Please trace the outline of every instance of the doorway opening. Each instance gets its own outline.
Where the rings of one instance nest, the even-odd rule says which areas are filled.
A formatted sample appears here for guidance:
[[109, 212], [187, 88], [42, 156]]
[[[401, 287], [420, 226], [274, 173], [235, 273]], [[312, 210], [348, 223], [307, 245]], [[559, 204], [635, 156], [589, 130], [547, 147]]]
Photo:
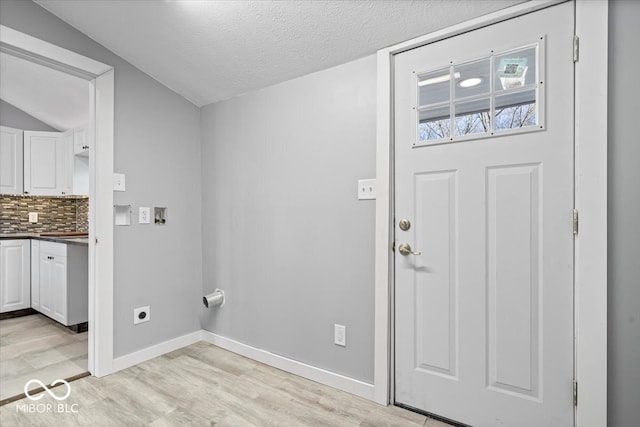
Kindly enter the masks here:
[[107, 65], [4, 26], [0, 26], [0, 51], [3, 55], [22, 60], [82, 79], [87, 88], [88, 105], [87, 122], [83, 130], [84, 142], [79, 149], [89, 154], [78, 162], [87, 172], [80, 182], [87, 192], [88, 219], [87, 236], [85, 241], [87, 253], [86, 282], [88, 333], [87, 370], [95, 376], [102, 376], [113, 372], [113, 202], [112, 185], [113, 163], [113, 101], [114, 91], [113, 68]]

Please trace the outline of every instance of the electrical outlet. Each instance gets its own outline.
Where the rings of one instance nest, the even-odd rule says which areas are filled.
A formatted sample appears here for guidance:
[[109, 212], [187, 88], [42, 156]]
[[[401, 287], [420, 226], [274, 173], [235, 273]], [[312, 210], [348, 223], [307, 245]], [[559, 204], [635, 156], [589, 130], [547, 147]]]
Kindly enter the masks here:
[[134, 311], [134, 324], [137, 324], [149, 321], [150, 319], [150, 308], [149, 306], [145, 306], [143, 307], [135, 308]]
[[139, 223], [142, 224], [149, 224], [150, 222], [150, 207], [140, 207], [139, 210]]
[[335, 324], [334, 327], [334, 344], [341, 346], [346, 347], [346, 326], [337, 324]]
[[28, 217], [29, 219], [29, 223], [37, 223], [38, 221], [38, 213], [36, 212], [29, 212]]
[[376, 179], [362, 179], [358, 181], [358, 200], [372, 200], [376, 199]]

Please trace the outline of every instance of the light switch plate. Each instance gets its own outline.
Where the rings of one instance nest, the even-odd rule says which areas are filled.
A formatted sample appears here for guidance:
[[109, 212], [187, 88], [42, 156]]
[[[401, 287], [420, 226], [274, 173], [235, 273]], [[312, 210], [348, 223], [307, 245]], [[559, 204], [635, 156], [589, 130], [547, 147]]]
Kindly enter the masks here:
[[113, 190], [116, 191], [126, 191], [125, 176], [125, 174], [115, 173], [113, 175]]
[[358, 200], [372, 200], [376, 199], [376, 179], [362, 179], [358, 181]]
[[142, 224], [150, 224], [150, 207], [140, 207], [139, 210], [139, 223]]
[[342, 325], [336, 324], [334, 326], [334, 344], [339, 346], [346, 347], [346, 326]]
[[29, 212], [28, 216], [29, 220], [29, 223], [37, 223], [38, 221], [38, 212]]

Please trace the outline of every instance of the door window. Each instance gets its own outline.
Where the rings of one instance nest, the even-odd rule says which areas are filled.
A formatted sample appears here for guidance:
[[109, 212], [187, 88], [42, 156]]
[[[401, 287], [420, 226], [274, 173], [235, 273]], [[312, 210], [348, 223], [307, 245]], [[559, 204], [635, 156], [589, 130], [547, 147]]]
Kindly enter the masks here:
[[416, 132], [413, 147], [472, 139], [484, 138], [507, 133], [527, 132], [544, 129], [542, 95], [543, 76], [541, 62], [544, 36], [538, 42], [506, 51], [492, 52], [486, 57], [456, 64], [452, 62], [448, 67], [416, 74], [417, 97], [416, 114]]

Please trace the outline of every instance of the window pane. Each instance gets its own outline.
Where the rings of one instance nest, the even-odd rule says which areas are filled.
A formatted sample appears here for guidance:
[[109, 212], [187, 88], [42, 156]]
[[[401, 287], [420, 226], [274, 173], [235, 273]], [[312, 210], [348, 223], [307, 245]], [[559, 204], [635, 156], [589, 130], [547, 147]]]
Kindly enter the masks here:
[[418, 130], [418, 141], [422, 142], [436, 140], [450, 137], [450, 116], [449, 105], [419, 111]]
[[419, 100], [419, 106], [431, 105], [436, 103], [447, 102], [450, 100], [450, 68], [440, 70], [419, 75], [418, 78]]
[[495, 97], [495, 124], [494, 126], [496, 131], [519, 128], [537, 125], [537, 114], [536, 91], [532, 90]]
[[458, 136], [489, 132], [490, 128], [490, 101], [489, 98], [456, 104], [455, 109], [455, 122], [454, 131], [456, 136]]
[[496, 56], [494, 64], [495, 68], [495, 91], [517, 88], [527, 85], [531, 85], [536, 84], [536, 46]]
[[488, 94], [490, 90], [490, 60], [487, 58], [482, 60], [460, 65], [454, 67], [454, 74], [456, 79], [455, 90], [455, 98], [458, 99], [465, 97], [484, 94]]

